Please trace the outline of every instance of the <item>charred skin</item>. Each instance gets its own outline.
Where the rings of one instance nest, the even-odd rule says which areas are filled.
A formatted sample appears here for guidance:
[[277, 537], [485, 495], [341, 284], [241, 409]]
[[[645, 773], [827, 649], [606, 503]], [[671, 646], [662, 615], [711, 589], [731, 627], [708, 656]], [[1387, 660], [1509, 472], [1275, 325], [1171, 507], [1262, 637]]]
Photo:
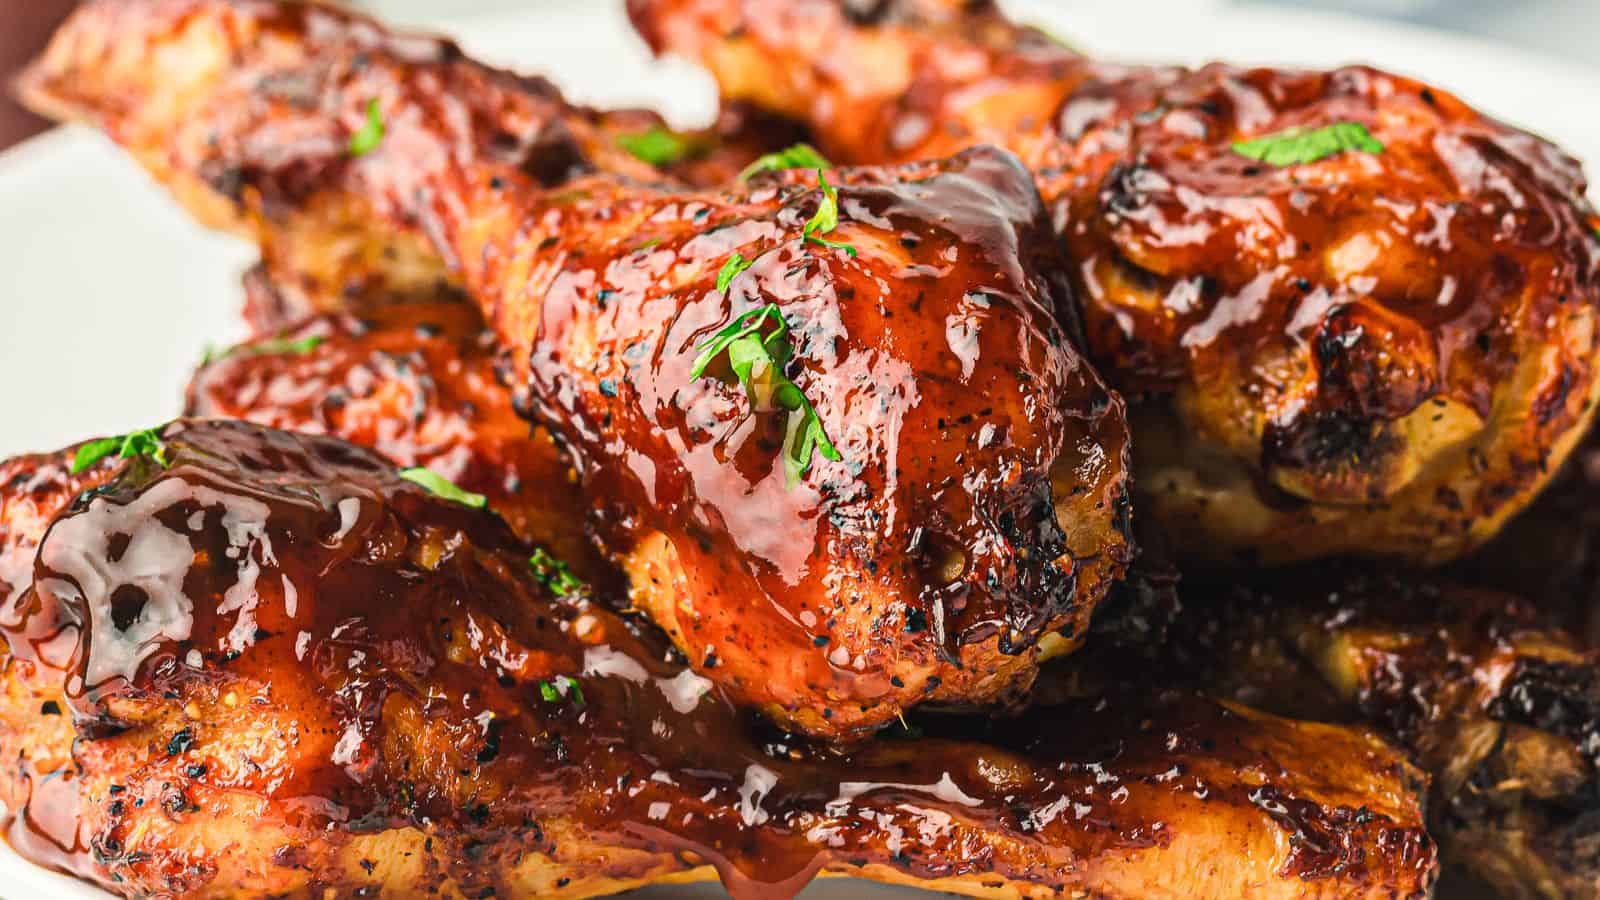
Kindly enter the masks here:
[[[827, 239], [852, 245], [855, 255], [802, 239], [823, 198], [816, 173], [784, 173], [719, 195], [670, 186], [569, 109], [550, 87], [471, 64], [446, 42], [397, 37], [346, 13], [294, 4], [108, 0], [83, 8], [24, 81], [36, 104], [98, 122], [173, 185], [208, 183], [225, 215], [270, 235], [276, 228], [331, 236], [319, 246], [364, 269], [381, 268], [386, 253], [343, 253], [337, 238], [348, 226], [383, 248], [410, 240], [475, 296], [509, 355], [520, 406], [557, 433], [600, 510], [597, 531], [636, 585], [635, 603], [664, 627], [696, 666], [745, 701], [810, 734], [858, 736], [918, 703], [987, 704], [1015, 697], [1031, 683], [1040, 646], [1069, 650], [1127, 553], [1123, 407], [1073, 350], [1055, 316], [1064, 298], [1057, 248], [1031, 180], [1009, 155], [981, 149], [941, 163], [835, 172], [842, 221]], [[738, 315], [772, 301], [784, 310], [796, 356], [789, 370], [844, 459], [816, 459], [792, 489], [781, 461], [785, 415], [754, 413], [739, 387], [689, 374], [700, 344]], [[376, 98], [386, 128], [381, 145], [357, 159], [347, 149]], [[735, 251], [755, 263], [723, 293], [715, 289], [719, 271]]]
[[590, 897], [650, 882], [720, 876], [740, 898], [789, 893], [818, 873], [856, 875], [979, 896], [1232, 897], [1246, 884], [1257, 897], [1421, 897], [1431, 885], [1435, 859], [1417, 805], [1421, 776], [1380, 741], [1354, 728], [1299, 724], [1184, 694], [1150, 690], [1005, 727], [1005, 737], [974, 741], [984, 723], [945, 719], [922, 741], [874, 740], [848, 753], [814, 748], [754, 720], [675, 659], [663, 637], [579, 595], [552, 597], [530, 575], [525, 549], [493, 515], [439, 499], [400, 479], [387, 461], [345, 442], [235, 422], [182, 421], [165, 429], [169, 468], [147, 458], [106, 462], [77, 480], [63, 474], [70, 452], [5, 463], [0, 559], [32, 558], [31, 572], [8, 584], [1, 622], [10, 648], [0, 709], [0, 748], [18, 764], [0, 768], [19, 849], [122, 894], [311, 896], [375, 889], [394, 895]]
[[1401, 746], [1431, 776], [1428, 821], [1447, 863], [1462, 866], [1509, 898], [1591, 898], [1600, 888], [1600, 867], [1593, 849], [1600, 841], [1600, 658], [1565, 630], [1545, 624], [1537, 609], [1513, 595], [1458, 586], [1438, 577], [1361, 571], [1345, 566], [1290, 569], [1279, 575], [1190, 580], [1181, 586], [1158, 565], [1140, 569], [1109, 603], [1085, 652], [1046, 671], [1040, 682], [1045, 695], [1091, 696], [1120, 680], [1142, 677], [1183, 684], [1260, 709], [1304, 718], [1374, 727]]
[[[835, 161], [879, 164], [946, 154], [980, 142], [1007, 147], [1034, 171], [1071, 258], [1091, 356], [1117, 388], [1148, 400], [1135, 413], [1141, 507], [1163, 522], [1187, 557], [1281, 561], [1353, 553], [1437, 563], [1482, 543], [1536, 494], [1582, 432], [1593, 408], [1600, 253], [1578, 163], [1540, 139], [1485, 118], [1452, 96], [1425, 84], [1361, 66], [1322, 72], [1207, 66], [1197, 70], [1100, 64], [1004, 20], [991, 3], [893, 0], [865, 11], [843, 0], [632, 0], [633, 19], [654, 47], [699, 59], [718, 77], [725, 97], [755, 103], [804, 121]], [[1362, 123], [1384, 146], [1382, 153], [1346, 152], [1310, 163], [1280, 168], [1239, 155], [1234, 142], [1343, 122]]]

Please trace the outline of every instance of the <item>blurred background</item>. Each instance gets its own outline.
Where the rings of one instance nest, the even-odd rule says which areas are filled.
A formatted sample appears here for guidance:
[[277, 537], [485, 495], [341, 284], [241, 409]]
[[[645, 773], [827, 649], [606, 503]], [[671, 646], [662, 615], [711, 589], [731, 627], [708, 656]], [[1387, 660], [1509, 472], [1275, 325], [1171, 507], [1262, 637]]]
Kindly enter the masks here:
[[[1127, 3], [1149, 8], [1153, 16], [1175, 10], [1191, 16], [1207, 7], [1287, 7], [1337, 12], [1370, 19], [1383, 19], [1475, 36], [1479, 39], [1593, 67], [1600, 83], [1600, 0], [1339, 0], [1123, 0]], [[74, 0], [0, 0], [0, 79], [8, 83], [12, 74], [42, 45], [51, 30], [74, 4]], [[455, 20], [476, 13], [499, 13], [532, 7], [617, 2], [624, 0], [354, 0], [391, 21], [419, 24], [446, 17]], [[8, 97], [0, 98], [0, 150], [43, 128], [44, 124], [20, 110]], [[1103, 0], [1056, 0], [1065, 11], [1080, 7], [1087, 16]], [[1285, 58], [1293, 58], [1293, 48], [1285, 48]]]

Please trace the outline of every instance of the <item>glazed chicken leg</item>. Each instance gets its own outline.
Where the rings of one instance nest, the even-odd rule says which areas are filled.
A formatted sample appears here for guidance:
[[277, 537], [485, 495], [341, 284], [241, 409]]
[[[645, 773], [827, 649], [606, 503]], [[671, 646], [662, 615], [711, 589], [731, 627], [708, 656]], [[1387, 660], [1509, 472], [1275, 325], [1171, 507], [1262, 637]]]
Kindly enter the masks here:
[[1270, 712], [1330, 722], [1362, 722], [1394, 740], [1432, 777], [1427, 818], [1447, 862], [1468, 869], [1508, 898], [1584, 898], [1600, 893], [1600, 867], [1592, 850], [1600, 836], [1600, 657], [1562, 629], [1543, 623], [1535, 608], [1516, 596], [1454, 584], [1438, 576], [1365, 571], [1346, 565], [1295, 568], [1271, 575], [1249, 572], [1179, 581], [1146, 561], [1103, 610], [1085, 651], [1045, 670], [1044, 694], [1091, 697], [1130, 679], [1181, 683]]
[[857, 736], [922, 701], [982, 705], [1015, 696], [1031, 682], [1040, 648], [1069, 647], [1126, 557], [1123, 408], [1069, 344], [1061, 260], [1031, 179], [1012, 157], [992, 149], [894, 169], [777, 172], [721, 195], [675, 187], [609, 144], [547, 88], [467, 62], [448, 43], [386, 36], [367, 20], [311, 5], [214, 0], [102, 0], [80, 9], [24, 81], [38, 104], [88, 118], [105, 128], [211, 216], [271, 232], [276, 210], [297, 228], [398, 230], [441, 259], [479, 303], [508, 356], [520, 408], [549, 425], [567, 448], [598, 511], [597, 535], [633, 580], [633, 603], [663, 627], [699, 671], [786, 724], [818, 735]]
[[523, 548], [492, 515], [425, 493], [374, 454], [328, 437], [300, 436], [236, 422], [178, 422], [159, 433], [160, 455], [105, 461], [73, 477], [66, 454], [18, 459], [0, 466], [1, 625], [11, 649], [0, 706], [0, 748], [19, 764], [0, 768], [17, 847], [126, 895], [310, 895], [380, 891], [386, 895], [581, 897], [717, 872], [736, 897], [787, 896], [823, 870], [982, 896], [1227, 897], [1407, 897], [1425, 894], [1434, 877], [1434, 848], [1420, 827], [1419, 774], [1380, 741], [1352, 728], [1299, 724], [1147, 685], [1109, 704], [1097, 700], [1008, 728], [1006, 737], [981, 743], [959, 736], [974, 723], [946, 722], [920, 742], [874, 740], [845, 755], [792, 741], [727, 704], [721, 691], [675, 661], [663, 639], [580, 595], [555, 596], [540, 587]]
[[947, 154], [983, 142], [1011, 148], [1034, 172], [1071, 258], [1091, 355], [1111, 382], [1130, 396], [1154, 395], [1134, 414], [1140, 508], [1164, 522], [1187, 557], [1292, 560], [1349, 552], [1433, 562], [1454, 557], [1486, 539], [1535, 495], [1581, 433], [1594, 407], [1600, 248], [1578, 163], [1545, 142], [1489, 119], [1438, 88], [1364, 67], [1315, 72], [1230, 67], [1133, 67], [1095, 62], [1001, 16], [993, 3], [950, 0], [630, 0], [633, 18], [653, 46], [699, 59], [718, 77], [725, 98], [751, 101], [803, 121], [837, 162], [882, 163]]

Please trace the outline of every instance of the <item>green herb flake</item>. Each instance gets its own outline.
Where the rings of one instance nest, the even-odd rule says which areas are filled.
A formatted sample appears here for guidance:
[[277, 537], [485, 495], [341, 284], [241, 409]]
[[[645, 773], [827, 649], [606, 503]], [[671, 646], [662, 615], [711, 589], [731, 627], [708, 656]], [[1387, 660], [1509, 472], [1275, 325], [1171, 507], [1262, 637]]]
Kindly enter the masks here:
[[148, 457], [166, 469], [170, 464], [165, 443], [160, 438], [163, 426], [117, 436], [98, 439], [82, 444], [75, 453], [71, 469], [72, 475], [80, 474], [114, 453], [121, 459]]
[[252, 355], [262, 356], [269, 355], [305, 355], [310, 353], [326, 341], [324, 337], [315, 335], [299, 339], [277, 338], [261, 341], [246, 345], [244, 349]]
[[679, 162], [697, 155], [700, 149], [698, 142], [690, 136], [681, 134], [660, 126], [656, 126], [644, 132], [620, 135], [616, 139], [618, 146], [643, 162], [653, 166], [660, 167]]
[[1351, 121], [1342, 121], [1317, 129], [1291, 129], [1248, 141], [1234, 143], [1231, 148], [1240, 155], [1279, 167], [1311, 163], [1352, 150], [1373, 154], [1382, 153], [1386, 147], [1361, 124]]
[[753, 265], [753, 261], [747, 259], [736, 251], [729, 258], [719, 272], [716, 285], [718, 293], [725, 294], [727, 293], [733, 279], [748, 269]]
[[401, 478], [423, 488], [436, 496], [473, 508], [483, 508], [487, 506], [487, 498], [483, 495], [465, 491], [443, 477], [424, 467], [414, 467], [402, 470], [399, 474]]
[[833, 249], [843, 250], [852, 258], [856, 257], [857, 251], [853, 246], [824, 239], [818, 235], [830, 233], [837, 227], [839, 212], [837, 192], [819, 169], [818, 173], [823, 199], [814, 215], [803, 227], [803, 240]]
[[208, 365], [216, 361], [242, 355], [255, 356], [272, 356], [305, 355], [312, 352], [327, 340], [322, 336], [309, 336], [304, 338], [294, 339], [283, 337], [273, 338], [240, 345], [219, 352], [208, 347], [202, 361], [202, 365]]
[[794, 169], [828, 169], [833, 167], [811, 144], [799, 143], [780, 151], [762, 156], [743, 170], [738, 176], [739, 180], [744, 181], [761, 172]]
[[567, 564], [554, 557], [542, 548], [536, 548], [529, 561], [536, 579], [546, 587], [561, 597], [576, 595], [586, 589], [587, 585], [571, 571]]
[[375, 98], [369, 101], [366, 110], [366, 120], [362, 128], [351, 136], [348, 147], [349, 155], [359, 158], [375, 150], [385, 137], [386, 130], [378, 100]]
[[828, 459], [838, 460], [843, 457], [828, 437], [814, 408], [796, 384], [784, 372], [792, 352], [788, 339], [789, 328], [780, 308], [773, 303], [742, 314], [702, 345], [690, 373], [691, 378], [700, 379], [719, 358], [725, 358], [732, 377], [745, 391], [753, 407], [759, 409], [772, 408], [786, 410], [789, 414], [783, 453], [787, 483], [792, 487], [809, 468], [815, 453], [819, 452]]
[[553, 681], [539, 681], [539, 689], [541, 697], [545, 702], [554, 703], [559, 703], [570, 697], [578, 708], [584, 706], [585, 702], [581, 688], [576, 680], [568, 676], [556, 676]]

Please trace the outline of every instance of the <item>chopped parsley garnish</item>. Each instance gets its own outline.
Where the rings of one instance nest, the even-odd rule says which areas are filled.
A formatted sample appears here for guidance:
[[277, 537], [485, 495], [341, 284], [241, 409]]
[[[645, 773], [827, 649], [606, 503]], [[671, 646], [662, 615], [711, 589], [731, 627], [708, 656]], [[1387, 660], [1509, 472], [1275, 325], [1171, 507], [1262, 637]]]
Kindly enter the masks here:
[[1320, 128], [1309, 130], [1296, 128], [1248, 141], [1234, 143], [1232, 147], [1235, 153], [1276, 166], [1287, 166], [1315, 162], [1351, 150], [1375, 154], [1382, 153], [1385, 148], [1361, 123], [1350, 121], [1342, 121]]
[[682, 161], [698, 154], [701, 146], [693, 138], [660, 126], [656, 126], [644, 132], [617, 136], [616, 143], [624, 150], [645, 163], [659, 167]]
[[375, 98], [369, 101], [366, 110], [366, 120], [362, 128], [350, 137], [348, 148], [351, 157], [361, 157], [375, 150], [385, 137], [386, 130], [378, 100]]
[[152, 459], [164, 468], [170, 466], [166, 446], [160, 436], [163, 426], [117, 436], [98, 439], [82, 444], [75, 454], [70, 472], [76, 476], [114, 453], [121, 459], [144, 457]]
[[414, 467], [402, 470], [399, 474], [401, 478], [417, 485], [439, 497], [474, 508], [484, 508], [487, 504], [487, 498], [483, 495], [465, 491], [443, 477], [424, 467]]
[[304, 338], [292, 339], [284, 337], [272, 338], [236, 346], [217, 353], [208, 347], [202, 361], [202, 365], [208, 365], [212, 362], [242, 354], [252, 356], [307, 355], [327, 340], [321, 336], [310, 336]]
[[733, 279], [753, 265], [753, 261], [745, 258], [736, 251], [727, 261], [719, 272], [716, 285], [718, 293], [726, 294]]
[[547, 702], [558, 703], [570, 696], [578, 707], [586, 705], [581, 688], [576, 680], [568, 676], [557, 676], [551, 681], [539, 681], [539, 688], [542, 699]]
[[789, 412], [783, 455], [787, 480], [791, 486], [808, 470], [816, 451], [832, 461], [843, 458], [828, 437], [812, 405], [784, 371], [792, 352], [788, 339], [789, 328], [780, 308], [773, 303], [742, 314], [702, 345], [690, 374], [691, 378], [700, 379], [717, 359], [724, 357], [733, 376], [744, 389], [754, 408], [780, 408]]
[[747, 180], [760, 172], [793, 169], [827, 169], [833, 166], [814, 147], [805, 143], [798, 143], [783, 150], [762, 156], [743, 170], [738, 177], [741, 181]]
[[559, 596], [570, 596], [578, 593], [586, 588], [586, 584], [574, 574], [564, 562], [552, 556], [542, 548], [536, 548], [529, 561], [537, 580]]
[[245, 345], [240, 349], [253, 355], [306, 355], [326, 341], [324, 337], [315, 335], [299, 339], [279, 338], [268, 339]]
[[853, 259], [857, 254], [856, 249], [850, 245], [828, 240], [818, 236], [834, 231], [838, 223], [839, 209], [836, 189], [829, 183], [819, 168], [818, 173], [823, 199], [816, 212], [803, 228], [803, 240], [833, 249], [843, 250]]

